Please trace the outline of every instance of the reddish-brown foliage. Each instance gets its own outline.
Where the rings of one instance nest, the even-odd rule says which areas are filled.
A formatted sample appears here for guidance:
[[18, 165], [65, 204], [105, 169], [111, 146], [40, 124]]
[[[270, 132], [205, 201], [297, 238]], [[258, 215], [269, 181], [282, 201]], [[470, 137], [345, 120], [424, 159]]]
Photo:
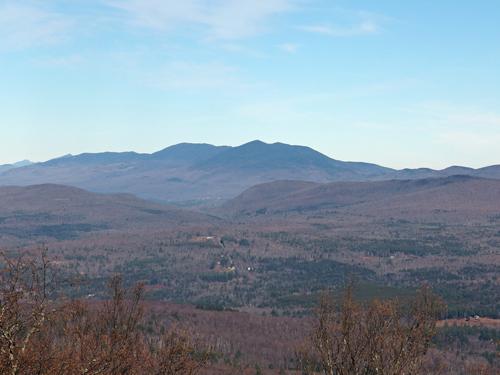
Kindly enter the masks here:
[[3, 268], [0, 274], [0, 373], [14, 375], [101, 374], [105, 375], [126, 374], [174, 374], [193, 375], [208, 361], [208, 351], [199, 350], [186, 333], [168, 332], [161, 336], [149, 336], [140, 329], [143, 313], [141, 305], [142, 287], [138, 286], [130, 291], [123, 289], [120, 277], [113, 277], [110, 282], [111, 298], [103, 304], [91, 308], [85, 301], [53, 301], [49, 292], [52, 270], [44, 252], [39, 262], [20, 258], [15, 261], [3, 256]]

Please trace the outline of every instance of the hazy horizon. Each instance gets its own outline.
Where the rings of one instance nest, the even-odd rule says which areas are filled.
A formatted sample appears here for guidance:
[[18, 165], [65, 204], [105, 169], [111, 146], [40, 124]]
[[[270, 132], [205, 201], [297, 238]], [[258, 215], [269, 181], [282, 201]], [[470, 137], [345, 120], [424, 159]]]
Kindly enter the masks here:
[[26, 159], [41, 161], [72, 153], [111, 151], [151, 152], [182, 142], [239, 145], [254, 139], [309, 146], [335, 159], [368, 162], [394, 168], [428, 167], [438, 169], [457, 164], [476, 168], [500, 163], [500, 76], [498, 72], [500, 61], [498, 16], [500, 4], [494, 0], [458, 4], [452, 0], [409, 2], [380, 1], [272, 0], [263, 1], [223, 0], [212, 2], [205, 0], [166, 1], [148, 0], [5, 0], [0, 2], [0, 119], [3, 143], [0, 152], [0, 165]]

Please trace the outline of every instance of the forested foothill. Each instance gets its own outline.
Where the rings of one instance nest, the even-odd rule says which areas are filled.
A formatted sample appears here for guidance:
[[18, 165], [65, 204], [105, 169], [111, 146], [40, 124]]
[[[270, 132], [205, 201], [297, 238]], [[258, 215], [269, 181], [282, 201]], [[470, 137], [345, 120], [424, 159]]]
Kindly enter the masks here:
[[[308, 184], [291, 182], [259, 185], [222, 204], [178, 206], [146, 201], [124, 194], [98, 194], [59, 185], [44, 185], [22, 188], [0, 188], [0, 243], [5, 255], [2, 265], [5, 272], [6, 260], [35, 259], [41, 248], [46, 248], [46, 256], [57, 275], [57, 294], [50, 294], [50, 302], [55, 304], [54, 320], [46, 318], [49, 331], [32, 336], [40, 341], [50, 334], [58, 339], [43, 348], [74, 358], [74, 353], [59, 350], [69, 338], [61, 333], [75, 334], [83, 323], [95, 325], [97, 330], [80, 339], [106, 342], [109, 332], [98, 320], [105, 316], [105, 306], [113, 300], [108, 285], [119, 274], [124, 291], [141, 284], [142, 315], [135, 326], [142, 341], [141, 353], [124, 355], [161, 372], [161, 349], [174, 338], [197, 350], [186, 357], [197, 365], [199, 351], [208, 351], [199, 373], [271, 373], [293, 373], [299, 371], [326, 371], [315, 353], [313, 367], [302, 369], [298, 351], [307, 341], [312, 352], [314, 348], [310, 338], [318, 318], [318, 307], [325, 292], [330, 294], [337, 315], [347, 285], [353, 282], [352, 302], [360, 312], [359, 324], [367, 311], [411, 305], [422, 286], [429, 286], [447, 307], [439, 312], [436, 333], [425, 339], [428, 344], [419, 354], [420, 373], [456, 374], [495, 373], [499, 365], [498, 323], [500, 307], [499, 231], [500, 217], [497, 197], [500, 187], [496, 180], [451, 177], [442, 179], [409, 182], [365, 183], [359, 188], [351, 183]], [[96, 361], [110, 361], [103, 346]], [[87, 366], [90, 357], [83, 353], [78, 366]], [[67, 326], [56, 322], [63, 316], [72, 316]], [[432, 199], [432, 194], [450, 197], [442, 203]], [[55, 356], [54, 364], [64, 363], [64, 358]], [[30, 352], [30, 361], [41, 353]], [[471, 191], [484, 191], [488, 193], [470, 195]], [[40, 316], [35, 308], [32, 320]], [[22, 301], [18, 308], [28, 308]]]

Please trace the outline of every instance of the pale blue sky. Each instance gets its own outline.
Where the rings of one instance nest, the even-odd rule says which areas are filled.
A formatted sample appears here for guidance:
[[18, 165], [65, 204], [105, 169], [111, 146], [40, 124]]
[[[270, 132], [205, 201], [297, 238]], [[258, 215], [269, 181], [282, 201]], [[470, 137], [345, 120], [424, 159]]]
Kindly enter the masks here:
[[373, 0], [85, 0], [0, 0], [0, 164], [27, 158], [39, 161], [69, 153], [133, 150], [148, 153], [182, 141], [236, 145], [255, 139], [307, 145], [340, 160], [369, 161], [392, 167], [441, 167], [458, 164], [476, 167], [500, 163], [500, 3], [496, 1], [421, 0], [417, 1]]

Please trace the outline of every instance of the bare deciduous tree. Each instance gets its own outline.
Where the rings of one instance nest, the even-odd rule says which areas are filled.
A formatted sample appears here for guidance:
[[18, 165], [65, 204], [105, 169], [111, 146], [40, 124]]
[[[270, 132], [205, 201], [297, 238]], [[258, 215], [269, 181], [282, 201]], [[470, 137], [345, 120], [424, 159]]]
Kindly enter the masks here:
[[46, 250], [42, 250], [40, 260], [21, 258], [14, 259], [10, 258], [3, 253], [0, 253], [0, 366], [2, 373], [15, 375], [25, 373], [26, 368], [29, 367], [26, 357], [30, 351], [36, 338], [44, 328], [54, 313], [48, 306], [48, 287], [51, 270]]
[[109, 300], [92, 304], [81, 300], [65, 301], [59, 298], [58, 302], [51, 300], [48, 289], [53, 272], [44, 250], [39, 262], [27, 257], [14, 259], [2, 255], [0, 266], [0, 373], [14, 375], [83, 375], [153, 374], [162, 375], [194, 375], [208, 362], [210, 352], [193, 344], [187, 332], [178, 333], [171, 331], [164, 335], [148, 335], [142, 331], [140, 325], [143, 319], [142, 299], [143, 289], [140, 285], [130, 290], [124, 288], [120, 277], [113, 277], [110, 282], [111, 295]]
[[299, 352], [298, 356], [305, 374], [318, 373], [330, 375], [406, 375], [417, 374], [421, 365], [421, 361], [429, 346], [431, 339], [435, 332], [435, 323], [442, 304], [431, 292], [428, 287], [423, 287], [417, 294], [411, 306], [403, 306], [397, 300], [375, 301], [366, 306], [354, 301], [351, 286], [346, 291], [338, 310], [331, 297], [324, 296], [317, 311], [317, 322], [309, 341]]

